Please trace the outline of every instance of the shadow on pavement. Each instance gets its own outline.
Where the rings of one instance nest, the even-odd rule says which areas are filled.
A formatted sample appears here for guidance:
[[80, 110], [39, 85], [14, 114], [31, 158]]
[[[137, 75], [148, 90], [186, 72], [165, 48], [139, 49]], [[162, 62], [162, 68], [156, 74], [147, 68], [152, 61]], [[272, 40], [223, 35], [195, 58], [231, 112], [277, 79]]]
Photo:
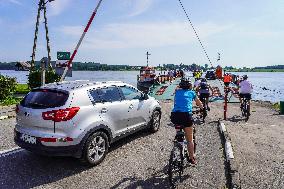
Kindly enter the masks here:
[[[69, 157], [48, 157], [44, 156], [36, 155], [25, 150], [24, 150], [14, 153], [0, 157], [0, 188], [19, 188], [24, 189], [39, 186], [57, 181], [70, 176], [78, 174], [86, 170], [91, 168], [82, 164], [80, 161], [75, 158]], [[150, 134], [144, 131], [140, 131], [130, 136], [125, 140], [118, 141], [111, 146], [110, 151], [119, 150], [119, 146], [120, 147], [132, 141]], [[99, 169], [103, 169], [102, 165]]]
[[235, 122], [235, 123], [238, 122], [245, 121], [245, 118], [241, 116], [234, 115], [233, 117], [227, 119], [228, 121]]
[[87, 169], [87, 167], [83, 166], [80, 162], [73, 158], [62, 157], [58, 158], [40, 156], [34, 155], [25, 150], [15, 154], [11, 154], [11, 155], [0, 158], [0, 168], [1, 172], [0, 177], [0, 188], [29, 188], [38, 186], [56, 181], [61, 179], [75, 174]]
[[[124, 178], [116, 184], [113, 186], [109, 188], [111, 189], [121, 188], [128, 189], [133, 189], [139, 187], [145, 189], [151, 188], [160, 189], [171, 188], [171, 187], [167, 173], [168, 169], [168, 166], [165, 166], [163, 169], [152, 174], [153, 175], [149, 178], [145, 179], [134, 177], [136, 176], [132, 177]], [[181, 179], [180, 185], [183, 181], [187, 180], [190, 176], [191, 175], [183, 175]]]

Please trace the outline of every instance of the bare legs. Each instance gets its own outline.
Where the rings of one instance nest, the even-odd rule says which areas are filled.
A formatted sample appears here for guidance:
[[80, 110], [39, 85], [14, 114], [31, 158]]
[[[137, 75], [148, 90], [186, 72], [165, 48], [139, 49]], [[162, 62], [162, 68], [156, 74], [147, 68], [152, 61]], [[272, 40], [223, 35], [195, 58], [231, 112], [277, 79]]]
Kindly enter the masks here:
[[184, 128], [185, 134], [185, 136], [188, 143], [188, 149], [189, 155], [191, 160], [195, 163], [194, 150], [193, 133], [193, 127], [186, 127]]

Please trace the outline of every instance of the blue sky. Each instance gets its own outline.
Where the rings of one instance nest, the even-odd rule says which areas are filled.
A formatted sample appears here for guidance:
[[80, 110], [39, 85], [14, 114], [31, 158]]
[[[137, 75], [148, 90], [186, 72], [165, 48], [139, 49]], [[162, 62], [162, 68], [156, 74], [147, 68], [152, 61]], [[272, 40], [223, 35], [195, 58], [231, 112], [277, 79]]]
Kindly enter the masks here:
[[[167, 64], [190, 64], [195, 63], [203, 65], [208, 62], [177, 0], [103, 0], [97, 15], [74, 60], [86, 62], [92, 61], [108, 64], [144, 65], [146, 61], [146, 51], [151, 52], [150, 65]], [[216, 65], [217, 52], [221, 52], [221, 59], [220, 64], [224, 66], [249, 67], [284, 64], [283, 46], [284, 42], [284, 0], [182, 0], [214, 65]], [[32, 49], [38, 0], [0, 0], [0, 61], [9, 61], [30, 60]], [[52, 59], [56, 60], [56, 51], [73, 51], [88, 20], [98, 0], [56, 0], [48, 4], [48, 20], [52, 54]], [[40, 59], [47, 54], [45, 40], [44, 25], [41, 21], [39, 34], [38, 47], [36, 59]]]

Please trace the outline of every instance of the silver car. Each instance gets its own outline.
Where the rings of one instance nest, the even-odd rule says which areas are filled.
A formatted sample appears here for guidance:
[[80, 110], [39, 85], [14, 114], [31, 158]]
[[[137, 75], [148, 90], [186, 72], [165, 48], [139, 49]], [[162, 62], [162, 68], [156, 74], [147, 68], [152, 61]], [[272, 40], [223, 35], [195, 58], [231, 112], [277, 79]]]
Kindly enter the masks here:
[[16, 118], [15, 135], [14, 139], [17, 145], [29, 151], [44, 155], [53, 156], [71, 156], [76, 157], [91, 165], [97, 165], [104, 159], [111, 143], [132, 133], [144, 128], [148, 128], [151, 132], [157, 132], [160, 126], [161, 108], [157, 100], [139, 91], [132, 86], [125, 83], [116, 81], [102, 82], [78, 81], [66, 82], [48, 84], [43, 87], [35, 89], [28, 93], [16, 109], [17, 114]]

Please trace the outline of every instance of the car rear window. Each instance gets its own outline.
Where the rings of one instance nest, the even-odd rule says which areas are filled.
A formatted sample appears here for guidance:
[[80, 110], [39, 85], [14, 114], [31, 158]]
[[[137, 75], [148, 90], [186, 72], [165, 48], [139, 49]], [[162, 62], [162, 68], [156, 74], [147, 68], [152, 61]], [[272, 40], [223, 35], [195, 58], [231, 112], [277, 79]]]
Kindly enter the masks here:
[[38, 90], [34, 90], [27, 94], [27, 96], [22, 100], [21, 105], [25, 107], [39, 109], [51, 108], [63, 106], [67, 100], [69, 95], [68, 92], [64, 91], [53, 90], [47, 89], [36, 89]]

